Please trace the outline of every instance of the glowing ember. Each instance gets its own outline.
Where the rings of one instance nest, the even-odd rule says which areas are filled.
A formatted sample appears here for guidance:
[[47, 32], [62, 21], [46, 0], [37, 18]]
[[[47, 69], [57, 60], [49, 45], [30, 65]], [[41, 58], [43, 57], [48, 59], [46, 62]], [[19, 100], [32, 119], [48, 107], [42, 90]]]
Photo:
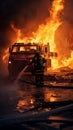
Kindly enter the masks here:
[[22, 99], [24, 100], [19, 100], [18, 104], [17, 105], [17, 110], [22, 113], [23, 112], [27, 109], [29, 109], [29, 107], [32, 108], [34, 108], [34, 99], [32, 99], [28, 100], [30, 99], [26, 100]]

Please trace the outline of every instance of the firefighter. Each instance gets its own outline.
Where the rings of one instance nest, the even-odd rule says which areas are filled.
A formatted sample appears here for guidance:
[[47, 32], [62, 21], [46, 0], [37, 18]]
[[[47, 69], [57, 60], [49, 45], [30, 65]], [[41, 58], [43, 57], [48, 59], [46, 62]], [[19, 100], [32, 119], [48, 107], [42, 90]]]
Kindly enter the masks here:
[[35, 78], [36, 86], [43, 86], [44, 76], [44, 63], [46, 62], [45, 58], [42, 57], [39, 52], [35, 52], [35, 56], [33, 57], [32, 62], [34, 65], [34, 70]]

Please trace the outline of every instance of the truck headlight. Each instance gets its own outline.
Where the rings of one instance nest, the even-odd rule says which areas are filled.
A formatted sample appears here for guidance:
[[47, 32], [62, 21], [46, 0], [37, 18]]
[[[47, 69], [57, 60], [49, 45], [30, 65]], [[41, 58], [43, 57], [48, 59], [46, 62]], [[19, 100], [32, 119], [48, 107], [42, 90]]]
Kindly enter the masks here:
[[9, 65], [10, 64], [13, 62], [9, 61]]
[[32, 62], [32, 59], [30, 59], [30, 62]]

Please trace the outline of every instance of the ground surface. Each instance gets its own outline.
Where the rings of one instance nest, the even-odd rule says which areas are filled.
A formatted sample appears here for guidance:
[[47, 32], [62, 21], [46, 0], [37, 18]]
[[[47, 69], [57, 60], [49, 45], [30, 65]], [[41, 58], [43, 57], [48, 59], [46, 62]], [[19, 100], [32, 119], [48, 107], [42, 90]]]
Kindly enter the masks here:
[[[0, 80], [0, 120], [0, 124], [4, 124], [4, 125], [0, 127], [4, 128], [3, 127], [7, 128], [6, 127], [10, 129], [10, 127], [21, 129], [30, 130], [28, 129], [33, 130], [33, 129], [38, 130], [45, 130], [49, 128], [49, 130], [61, 130], [59, 129], [68, 130], [73, 130], [73, 70], [62, 68], [59, 72], [47, 73], [45, 74], [44, 79], [44, 86], [42, 87], [39, 86], [38, 88], [36, 87], [35, 82], [35, 77], [30, 75], [31, 74], [28, 75], [23, 73], [21, 74], [14, 80], [9, 79], [9, 77], [1, 77]], [[51, 116], [50, 113], [53, 109], [56, 112], [52, 112]], [[58, 108], [62, 109], [58, 112]], [[44, 117], [43, 114], [43, 110], [44, 112]], [[32, 115], [34, 115], [33, 119], [32, 116]], [[37, 113], [37, 117], [36, 119], [36, 115]], [[7, 121], [8, 122], [10, 123], [7, 124]], [[24, 115], [24, 117], [21, 116]], [[25, 116], [26, 113], [26, 118]], [[15, 121], [15, 126], [14, 124]], [[13, 118], [12, 116], [13, 114]], [[27, 117], [27, 121], [26, 119]]]

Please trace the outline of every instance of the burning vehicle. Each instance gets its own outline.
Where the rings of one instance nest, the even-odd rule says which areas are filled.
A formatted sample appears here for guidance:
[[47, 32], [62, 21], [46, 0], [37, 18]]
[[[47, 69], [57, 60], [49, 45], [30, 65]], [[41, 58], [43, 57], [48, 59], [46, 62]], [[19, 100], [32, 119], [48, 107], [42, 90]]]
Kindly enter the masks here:
[[[9, 49], [9, 55], [8, 66], [9, 76], [13, 76], [17, 75], [20, 71], [32, 61], [32, 57], [33, 58], [36, 51], [39, 51], [42, 57], [44, 57], [46, 60], [45, 67], [47, 70], [47, 67], [51, 67], [50, 51], [49, 43], [45, 44], [45, 45], [34, 43], [14, 43]], [[31, 72], [33, 72], [33, 68], [35, 68], [33, 66], [29, 66], [26, 71]]]

